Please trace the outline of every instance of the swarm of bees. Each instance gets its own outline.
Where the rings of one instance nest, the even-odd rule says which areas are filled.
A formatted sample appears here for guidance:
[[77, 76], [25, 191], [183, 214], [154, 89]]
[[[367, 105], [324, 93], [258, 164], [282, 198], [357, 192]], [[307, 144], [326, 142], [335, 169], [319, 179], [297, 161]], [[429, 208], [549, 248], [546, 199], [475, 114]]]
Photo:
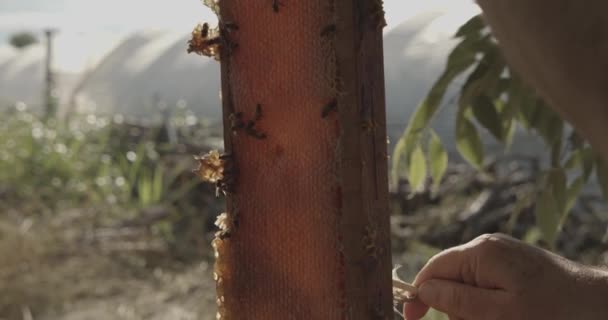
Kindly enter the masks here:
[[194, 157], [198, 162], [200, 166], [192, 171], [199, 176], [204, 181], [215, 184], [216, 188], [216, 196], [219, 197], [220, 193], [227, 195], [233, 193], [236, 180], [236, 174], [234, 171], [232, 157], [230, 154], [225, 154], [221, 155], [217, 150], [213, 150], [204, 155]]
[[262, 108], [260, 104], [257, 104], [254, 116], [252, 120], [246, 121], [243, 120], [243, 112], [232, 113], [229, 117], [232, 132], [236, 135], [239, 130], [244, 130], [246, 134], [260, 140], [266, 139], [267, 135], [256, 128], [257, 122], [262, 119]]
[[226, 49], [229, 53], [238, 46], [228, 38], [228, 34], [233, 31], [238, 30], [238, 26], [231, 22], [226, 22], [224, 23], [220, 23], [219, 28], [211, 29], [208, 23], [198, 24], [192, 32], [192, 37], [188, 42], [188, 47], [187, 52], [215, 58], [217, 60], [219, 60], [221, 49]]
[[220, 239], [220, 240], [224, 240], [230, 237], [232, 233], [235, 228], [235, 224], [233, 219], [226, 213], [224, 212], [219, 215], [216, 220], [215, 223], [219, 230], [220, 231], [216, 232], [216, 237]]
[[188, 47], [187, 52], [190, 53], [194, 52], [200, 55], [211, 57], [215, 57], [219, 56], [219, 35], [216, 35], [217, 32], [209, 32], [211, 31], [208, 23], [203, 23], [202, 25], [198, 24], [192, 32], [192, 38], [188, 42]]

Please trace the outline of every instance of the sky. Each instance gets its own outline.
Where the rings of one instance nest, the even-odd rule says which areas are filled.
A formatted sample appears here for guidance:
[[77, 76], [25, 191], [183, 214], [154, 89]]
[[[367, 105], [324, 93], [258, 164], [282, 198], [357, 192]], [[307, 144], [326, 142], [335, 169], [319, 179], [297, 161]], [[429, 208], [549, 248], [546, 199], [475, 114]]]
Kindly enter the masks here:
[[[154, 29], [169, 30], [189, 35], [194, 25], [202, 21], [216, 21], [211, 10], [202, 5], [200, 0], [0, 0], [0, 48], [8, 46], [7, 42], [9, 35], [19, 31], [37, 32], [41, 36], [41, 30], [48, 28], [58, 29], [59, 33], [55, 40], [56, 62], [64, 70], [74, 72], [95, 64], [107, 50], [133, 32], [145, 29]], [[463, 11], [463, 5], [472, 7], [473, 0], [384, 0], [388, 26], [385, 31], [422, 12], [439, 8], [453, 12]], [[457, 25], [438, 26], [453, 31]], [[303, 0], [282, 0], [286, 2]]]
[[[103, 32], [114, 33], [127, 32], [139, 29], [150, 28], [181, 30], [188, 32], [197, 22], [214, 20], [210, 10], [201, 5], [200, 0], [46, 0], [1, 0], [0, 5], [0, 35], [6, 40], [7, 35], [20, 30], [37, 30], [48, 27], [81, 32]], [[457, 10], [462, 4], [473, 0], [384, 0], [389, 28], [415, 14], [433, 7], [442, 6]]]

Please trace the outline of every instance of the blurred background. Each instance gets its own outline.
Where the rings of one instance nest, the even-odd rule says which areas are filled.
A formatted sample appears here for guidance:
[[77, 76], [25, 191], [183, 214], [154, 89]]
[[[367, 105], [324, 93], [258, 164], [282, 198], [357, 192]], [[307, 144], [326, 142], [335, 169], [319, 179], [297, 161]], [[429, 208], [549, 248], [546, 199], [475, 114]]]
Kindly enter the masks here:
[[[196, 0], [104, 0], [3, 0], [0, 4], [0, 204], [0, 319], [215, 319], [215, 287], [212, 277], [213, 254], [210, 246], [216, 214], [223, 210], [222, 199], [216, 199], [214, 187], [202, 184], [190, 173], [195, 164], [191, 155], [222, 148], [219, 95], [219, 63], [185, 52], [192, 28], [201, 21], [216, 22], [212, 12]], [[493, 156], [495, 179], [488, 179], [461, 162], [455, 151], [453, 134], [455, 108], [450, 108], [460, 87], [448, 89], [448, 99], [433, 125], [453, 157], [439, 194], [424, 192], [411, 196], [405, 183], [391, 193], [394, 262], [406, 265], [403, 276], [410, 279], [429, 257], [441, 249], [467, 241], [484, 232], [507, 232], [534, 244], [540, 239], [532, 213], [533, 201], [516, 207], [517, 195], [533, 188], [548, 151], [537, 136], [518, 134], [509, 152], [491, 139], [483, 139]], [[458, 27], [479, 11], [469, 0], [385, 0], [388, 26], [385, 30], [385, 64], [389, 141], [394, 142], [401, 136], [411, 115], [444, 68], [447, 55], [455, 44], [452, 37]], [[608, 219], [597, 190], [591, 186], [584, 193], [559, 238], [558, 249], [567, 257], [589, 263], [602, 264], [607, 262], [605, 235]], [[441, 319], [441, 315], [431, 314], [428, 319]]]

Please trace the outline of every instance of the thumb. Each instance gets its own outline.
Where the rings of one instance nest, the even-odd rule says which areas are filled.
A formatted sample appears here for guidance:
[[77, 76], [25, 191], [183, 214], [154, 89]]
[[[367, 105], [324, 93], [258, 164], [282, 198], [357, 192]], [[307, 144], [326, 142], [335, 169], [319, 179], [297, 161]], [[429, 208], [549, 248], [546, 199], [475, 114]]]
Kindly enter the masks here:
[[449, 315], [470, 320], [478, 320], [491, 319], [495, 318], [496, 313], [500, 312], [502, 306], [506, 303], [507, 293], [501, 290], [485, 289], [471, 286], [457, 282], [445, 280], [427, 280], [420, 286], [418, 294], [419, 299], [425, 304]]

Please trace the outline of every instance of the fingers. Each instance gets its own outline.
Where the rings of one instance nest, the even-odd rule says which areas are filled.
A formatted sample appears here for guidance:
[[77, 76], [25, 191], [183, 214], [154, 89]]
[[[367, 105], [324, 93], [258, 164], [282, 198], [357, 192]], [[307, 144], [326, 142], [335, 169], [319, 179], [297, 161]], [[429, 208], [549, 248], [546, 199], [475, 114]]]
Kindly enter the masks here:
[[438, 279], [451, 280], [459, 282], [487, 288], [504, 288], [507, 284], [507, 280], [510, 280], [510, 270], [502, 263], [509, 254], [511, 244], [509, 243], [511, 239], [502, 235], [484, 235], [466, 244], [446, 250], [433, 257], [418, 274], [413, 284], [419, 286], [426, 281], [432, 279]]
[[[450, 319], [459, 319], [478, 320], [493, 319], [506, 303], [508, 299], [508, 295], [505, 291], [479, 288], [452, 281], [442, 280], [429, 280], [422, 284], [419, 291], [419, 298], [421, 302], [440, 311], [450, 315]], [[406, 308], [410, 313], [406, 314], [407, 319], [419, 319], [418, 315], [413, 312], [421, 311], [420, 307], [415, 306], [410, 308]]]
[[[501, 291], [490, 290], [486, 288], [505, 288], [508, 284], [502, 283], [511, 279], [510, 270], [502, 264], [513, 246], [517, 246], [513, 239], [503, 235], [496, 234], [482, 236], [466, 244], [446, 250], [433, 257], [418, 274], [413, 284], [418, 287], [426, 286], [426, 300], [421, 297], [419, 300], [404, 305], [404, 316], [408, 319], [421, 319], [428, 311], [430, 306], [443, 311], [457, 309], [462, 313], [465, 308], [459, 300], [460, 294], [455, 292], [456, 289], [468, 289], [473, 290], [477, 287], [485, 288], [476, 290], [486, 290], [493, 293]], [[428, 284], [444, 284], [448, 284], [447, 288], [453, 290], [435, 295], [435, 290]], [[458, 313], [449, 313], [452, 319], [467, 318]], [[473, 292], [469, 295], [474, 295], [479, 292]], [[440, 280], [444, 282], [434, 282]]]
[[439, 279], [460, 280], [466, 276], [462, 273], [467, 273], [464, 266], [470, 264], [470, 252], [467, 251], [467, 245], [463, 245], [443, 251], [431, 258], [418, 274], [414, 280], [413, 285], [419, 287], [424, 282], [430, 279], [439, 278]]
[[425, 316], [429, 309], [429, 306], [426, 305], [418, 299], [417, 300], [405, 304], [404, 307], [403, 314], [406, 320], [412, 320], [420, 319]]

